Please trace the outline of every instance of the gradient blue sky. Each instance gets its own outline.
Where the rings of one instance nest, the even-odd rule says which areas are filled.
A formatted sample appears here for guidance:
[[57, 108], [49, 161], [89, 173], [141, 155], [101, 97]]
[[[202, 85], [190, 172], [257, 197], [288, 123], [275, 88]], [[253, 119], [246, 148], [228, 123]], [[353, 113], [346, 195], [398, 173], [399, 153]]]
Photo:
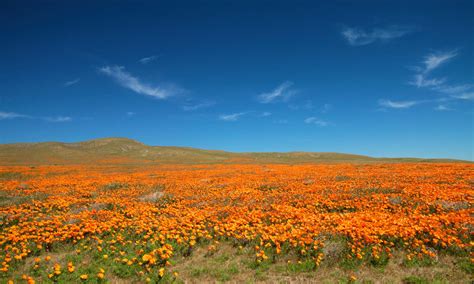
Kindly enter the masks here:
[[473, 160], [474, 42], [474, 1], [144, 1], [16, 1], [1, 1], [0, 14], [1, 54], [0, 75], [0, 143], [50, 141], [72, 142], [101, 137], [117, 136], [133, 138], [151, 145], [172, 145], [236, 151], [331, 151], [383, 156], [447, 157]]

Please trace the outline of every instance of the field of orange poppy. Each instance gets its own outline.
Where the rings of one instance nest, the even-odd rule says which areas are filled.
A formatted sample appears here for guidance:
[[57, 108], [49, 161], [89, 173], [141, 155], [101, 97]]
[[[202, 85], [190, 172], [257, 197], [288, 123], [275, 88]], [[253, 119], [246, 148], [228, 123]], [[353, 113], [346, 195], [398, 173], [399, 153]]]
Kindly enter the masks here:
[[413, 163], [381, 164], [253, 165], [152, 165], [128, 167], [118, 165], [24, 166], [0, 166], [0, 283], [64, 283], [193, 282], [306, 282], [324, 280], [331, 282], [393, 282], [422, 283], [431, 282], [468, 283], [473, 280], [473, 201], [474, 165], [462, 163]]

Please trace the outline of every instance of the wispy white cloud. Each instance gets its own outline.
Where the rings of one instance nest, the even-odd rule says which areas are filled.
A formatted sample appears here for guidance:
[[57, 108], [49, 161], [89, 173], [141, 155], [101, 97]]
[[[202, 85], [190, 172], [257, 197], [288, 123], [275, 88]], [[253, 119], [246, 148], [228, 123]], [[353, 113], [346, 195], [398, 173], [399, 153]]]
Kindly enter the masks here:
[[443, 52], [433, 53], [426, 56], [423, 62], [425, 66], [423, 72], [427, 73], [437, 68], [443, 64], [448, 62], [450, 60], [458, 55], [457, 51], [455, 50], [451, 50], [453, 51]]
[[308, 124], [314, 124], [323, 127], [328, 126], [329, 124], [328, 122], [315, 117], [309, 117], [305, 119], [304, 122]]
[[204, 108], [207, 108], [215, 105], [217, 103], [213, 102], [202, 102], [204, 103], [200, 103], [193, 105], [186, 105], [182, 107], [184, 111], [192, 111]]
[[43, 117], [42, 119], [49, 122], [67, 122], [72, 121], [72, 118], [68, 116], [58, 116], [54, 117]]
[[422, 103], [436, 103], [437, 105], [433, 110], [444, 111], [453, 110], [445, 104], [455, 100], [474, 100], [474, 92], [469, 91], [473, 88], [473, 84], [451, 85], [446, 84], [447, 78], [430, 78], [430, 74], [436, 69], [458, 56], [457, 49], [445, 52], [438, 52], [432, 53], [424, 57], [421, 65], [413, 68], [415, 71], [414, 80], [408, 83], [419, 88], [426, 88], [430, 90], [449, 95], [433, 99], [421, 100], [394, 101], [390, 100], [379, 100], [379, 105], [385, 108], [400, 109], [407, 109]]
[[465, 84], [461, 85], [444, 85], [434, 88], [434, 90], [447, 94], [457, 94], [466, 92], [472, 89], [473, 85], [469, 84]]
[[261, 117], [267, 117], [272, 115], [272, 113], [270, 112], [263, 112], [261, 115]]
[[118, 84], [135, 92], [141, 94], [149, 96], [160, 99], [164, 99], [169, 97], [175, 94], [177, 90], [171, 90], [163, 88], [158, 87], [154, 87], [148, 84], [142, 82], [136, 77], [125, 71], [125, 68], [121, 66], [106, 66], [99, 69], [99, 72], [108, 76], [115, 80]]
[[69, 81], [65, 82], [64, 85], [66, 87], [68, 87], [76, 84], [79, 83], [80, 79], [81, 78], [76, 78], [76, 79]]
[[146, 57], [139, 59], [139, 62], [143, 64], [147, 64], [158, 59], [161, 56], [155, 55], [151, 55], [153, 56]]
[[223, 114], [219, 116], [219, 119], [225, 121], [236, 121], [242, 116], [246, 114], [245, 112], [241, 112], [239, 113], [227, 114]]
[[7, 119], [24, 118], [30, 118], [30, 116], [13, 112], [6, 112], [0, 111], [0, 120]]
[[[450, 95], [448, 97], [440, 98], [435, 100], [431, 100], [431, 102], [439, 102], [453, 100], [474, 100], [474, 92], [472, 92], [473, 84], [468, 84], [452, 85], [446, 84], [447, 78], [428, 78], [429, 74], [434, 70], [447, 63], [458, 55], [457, 49], [445, 52], [438, 52], [432, 53], [424, 57], [423, 66], [414, 68], [417, 72], [414, 76], [414, 80], [409, 83], [416, 86], [419, 88], [429, 88], [430, 90]], [[439, 105], [435, 110], [444, 110], [443, 105]]]
[[445, 78], [438, 79], [436, 78], [431, 79], [427, 79], [425, 74], [421, 73], [419, 74], [415, 74], [414, 79], [411, 83], [409, 84], [417, 86], [418, 88], [431, 87], [438, 87], [443, 84], [446, 80]]
[[434, 108], [436, 111], [449, 111], [453, 110], [445, 105], [439, 105]]
[[8, 112], [0, 111], [0, 120], [9, 119], [27, 118], [30, 119], [42, 120], [50, 122], [67, 122], [72, 120], [72, 118], [68, 116], [58, 116], [50, 117], [34, 116], [23, 114], [12, 112]]
[[443, 85], [445, 84], [446, 80], [445, 78], [428, 78], [429, 73], [438, 68], [442, 65], [446, 63], [458, 55], [457, 50], [452, 50], [454, 51], [432, 53], [426, 56], [423, 61], [423, 66], [414, 67], [417, 72], [414, 76], [414, 80], [409, 83], [418, 87], [419, 88], [424, 88], [428, 87], [434, 89], [442, 89]]
[[453, 98], [464, 100], [474, 100], [474, 92], [465, 92], [467, 93], [455, 94], [457, 95], [452, 95]]
[[371, 30], [366, 30], [358, 28], [348, 27], [344, 28], [341, 33], [350, 45], [355, 46], [360, 46], [367, 45], [373, 43], [377, 41], [387, 41], [392, 39], [399, 38], [413, 31], [412, 28], [396, 26], [395, 25], [384, 28], [375, 28]]
[[277, 87], [277, 88], [270, 92], [260, 94], [258, 97], [259, 102], [264, 103], [270, 103], [278, 101], [286, 101], [297, 92], [290, 87], [294, 84], [290, 81], [286, 81]]
[[383, 107], [398, 109], [405, 109], [410, 108], [422, 102], [420, 101], [401, 101], [383, 100], [379, 100], [379, 105]]
[[131, 117], [135, 115], [137, 113], [130, 111], [125, 113], [127, 114], [126, 115], [129, 117]]

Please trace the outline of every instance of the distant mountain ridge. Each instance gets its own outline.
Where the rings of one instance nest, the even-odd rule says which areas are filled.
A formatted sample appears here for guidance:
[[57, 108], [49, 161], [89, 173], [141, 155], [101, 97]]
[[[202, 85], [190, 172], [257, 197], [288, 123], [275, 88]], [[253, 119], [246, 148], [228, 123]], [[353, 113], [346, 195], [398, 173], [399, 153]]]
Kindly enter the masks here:
[[190, 164], [221, 163], [330, 163], [360, 163], [383, 162], [469, 162], [450, 159], [393, 158], [377, 158], [361, 155], [324, 152], [267, 152], [239, 153], [216, 150], [207, 150], [188, 147], [162, 146], [149, 146], [135, 140], [126, 138], [103, 138], [74, 143], [51, 142], [29, 143], [0, 144], [0, 165], [32, 165], [65, 164], [112, 163], [128, 163], [133, 164], [137, 163]]

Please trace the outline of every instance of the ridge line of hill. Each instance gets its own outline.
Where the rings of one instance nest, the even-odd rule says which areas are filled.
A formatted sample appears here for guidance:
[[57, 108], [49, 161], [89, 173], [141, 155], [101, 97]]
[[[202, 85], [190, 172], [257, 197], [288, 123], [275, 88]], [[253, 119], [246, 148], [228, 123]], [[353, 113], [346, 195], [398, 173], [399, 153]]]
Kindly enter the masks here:
[[470, 161], [466, 161], [451, 159], [397, 158], [379, 158], [362, 155], [331, 152], [306, 152], [302, 151], [282, 152], [231, 152], [220, 150], [207, 150], [189, 147], [167, 146], [150, 146], [132, 139], [119, 137], [110, 137], [70, 143], [58, 142], [45, 142], [23, 143], [0, 144], [0, 165], [35, 165], [68, 164], [107, 163], [132, 164], [156, 164], [185, 164], [228, 163], [277, 163], [288, 164], [311, 163], [353, 163], [394, 162], [460, 162], [473, 163]]

